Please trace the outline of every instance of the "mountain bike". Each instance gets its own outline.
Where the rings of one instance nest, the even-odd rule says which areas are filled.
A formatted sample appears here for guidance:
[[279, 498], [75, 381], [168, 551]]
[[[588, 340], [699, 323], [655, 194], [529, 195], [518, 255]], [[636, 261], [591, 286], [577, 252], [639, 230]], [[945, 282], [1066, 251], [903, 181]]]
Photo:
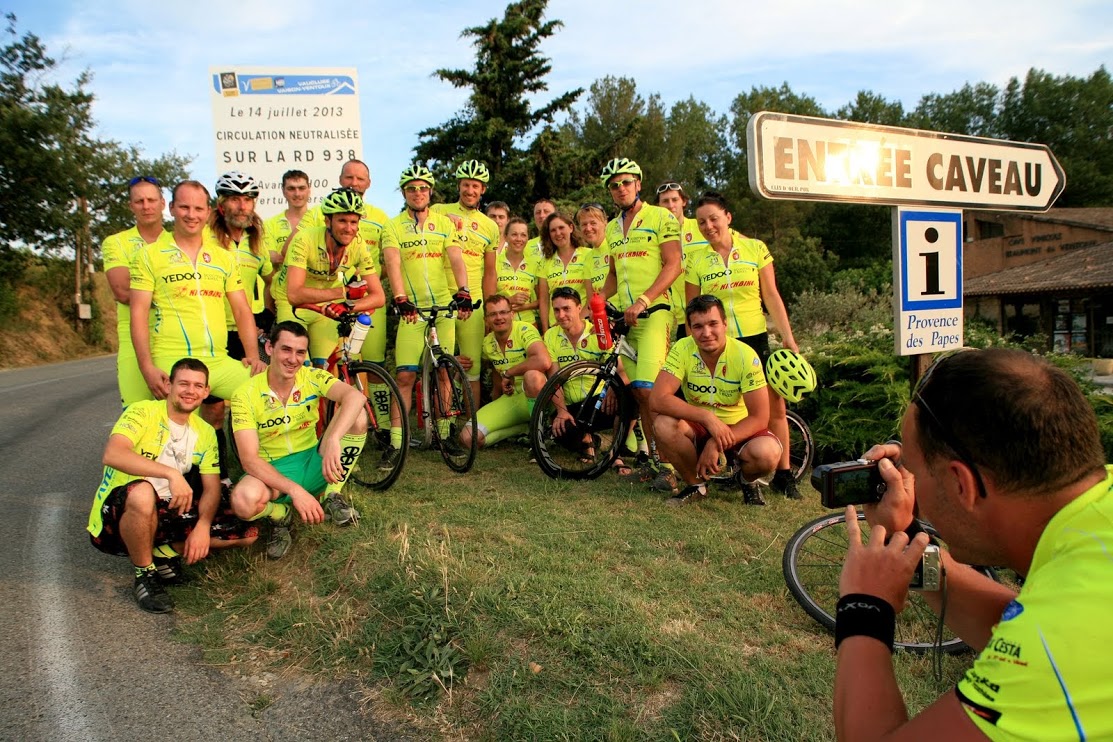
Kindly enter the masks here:
[[[351, 475], [352, 480], [373, 490], [384, 490], [390, 487], [401, 474], [408, 452], [409, 422], [404, 413], [399, 389], [393, 377], [383, 366], [372, 362], [354, 359], [350, 352], [349, 337], [358, 313], [348, 311], [337, 319], [338, 344], [326, 361], [326, 369], [342, 381], [360, 390], [367, 399], [368, 432], [365, 446]], [[318, 438], [323, 433], [335, 413], [336, 403], [323, 398], [318, 423]], [[323, 313], [322, 307], [310, 304], [297, 306], [294, 311], [307, 310]], [[391, 445], [392, 429], [395, 439], [402, 441], [400, 446]]]
[[[472, 435], [468, 445], [462, 444], [460, 434], [466, 425], [470, 424], [473, 431], [477, 429], [477, 408], [466, 373], [458, 360], [441, 346], [436, 328], [436, 319], [441, 316], [451, 318], [457, 313], [457, 307], [449, 305], [416, 309], [419, 318], [426, 323], [424, 338], [425, 346], [421, 361], [419, 377], [415, 384], [417, 423], [423, 434], [414, 441], [421, 448], [437, 448], [449, 469], [464, 474], [473, 466], [478, 450], [478, 436]], [[481, 301], [473, 302], [473, 310], [480, 306]]]
[[[834, 611], [839, 597], [839, 580], [849, 544], [844, 512], [821, 516], [802, 526], [789, 540], [783, 552], [782, 569], [787, 587], [794, 598], [809, 615], [830, 631], [835, 627]], [[944, 626], [940, 635], [939, 618], [917, 591], [910, 591], [904, 610], [897, 615], [894, 647], [915, 653], [925, 653], [938, 647], [943, 652], [954, 654], [966, 651], [968, 646]], [[868, 541], [870, 528], [862, 511], [857, 512], [863, 543]], [[989, 567], [974, 567], [978, 572], [998, 581], [997, 571]], [[924, 530], [934, 537], [938, 535], [930, 524], [921, 521]]]
[[[529, 425], [529, 436], [533, 456], [544, 473], [549, 477], [577, 480], [597, 478], [614, 463], [638, 413], [637, 403], [619, 371], [619, 363], [622, 356], [636, 363], [637, 353], [625, 338], [631, 329], [617, 310], [607, 309], [612, 322], [612, 350], [602, 363], [586, 360], [577, 361], [563, 367], [549, 379], [538, 395]], [[566, 410], [572, 419], [562, 424], [560, 433], [555, 432], [554, 423]], [[640, 314], [639, 319], [655, 312], [670, 309], [669, 305], [659, 304]]]

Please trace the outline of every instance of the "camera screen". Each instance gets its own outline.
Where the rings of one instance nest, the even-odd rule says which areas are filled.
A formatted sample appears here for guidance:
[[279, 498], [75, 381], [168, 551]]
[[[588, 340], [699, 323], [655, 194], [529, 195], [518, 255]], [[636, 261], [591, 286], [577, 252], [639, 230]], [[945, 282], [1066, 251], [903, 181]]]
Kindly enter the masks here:
[[878, 474], [875, 467], [864, 467], [838, 472], [831, 495], [833, 500], [827, 507], [843, 507], [854, 505], [877, 502], [880, 498], [877, 488], [878, 482]]

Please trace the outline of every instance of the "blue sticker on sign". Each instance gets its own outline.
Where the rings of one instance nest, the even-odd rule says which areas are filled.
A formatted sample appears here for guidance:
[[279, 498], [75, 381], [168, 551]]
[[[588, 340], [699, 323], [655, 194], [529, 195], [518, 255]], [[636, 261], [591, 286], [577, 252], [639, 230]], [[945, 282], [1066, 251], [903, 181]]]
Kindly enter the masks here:
[[1002, 615], [1002, 621], [1008, 621], [1015, 618], [1021, 614], [1024, 609], [1021, 603], [1016, 600], [1012, 600], [1005, 608]]

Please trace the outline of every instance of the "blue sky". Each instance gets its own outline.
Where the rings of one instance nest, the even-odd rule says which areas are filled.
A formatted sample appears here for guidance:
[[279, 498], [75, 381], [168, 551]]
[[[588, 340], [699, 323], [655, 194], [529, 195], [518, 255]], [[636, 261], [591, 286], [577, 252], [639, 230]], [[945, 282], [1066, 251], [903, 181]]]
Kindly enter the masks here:
[[[999, 85], [1035, 66], [1056, 75], [1084, 76], [1113, 61], [1113, 3], [1103, 1], [963, 0], [847, 0], [843, 2], [790, 0], [758, 4], [745, 0], [648, 0], [620, 3], [592, 0], [551, 0], [547, 15], [566, 24], [541, 50], [553, 60], [548, 91], [539, 102], [607, 75], [633, 77], [644, 97], [659, 92], [666, 106], [691, 95], [724, 113], [734, 97], [756, 85], [778, 86], [783, 82], [834, 110], [865, 88], [913, 108], [924, 93], [949, 92], [968, 82], [986, 81]], [[391, 212], [400, 205], [395, 178], [410, 160], [418, 132], [449, 120], [465, 102], [466, 94], [430, 76], [435, 68], [470, 68], [474, 50], [459, 32], [503, 13], [505, 2], [294, 2], [290, 0], [195, 0], [185, 3], [120, 0], [89, 2], [16, 0], [4, 6], [19, 17], [18, 29], [39, 34], [54, 58], [64, 58], [64, 81], [90, 68], [100, 136], [139, 146], [151, 157], [171, 150], [194, 156], [193, 175], [207, 183], [216, 179], [209, 87], [210, 65], [356, 67], [359, 74], [364, 154], [372, 173], [371, 200]]]

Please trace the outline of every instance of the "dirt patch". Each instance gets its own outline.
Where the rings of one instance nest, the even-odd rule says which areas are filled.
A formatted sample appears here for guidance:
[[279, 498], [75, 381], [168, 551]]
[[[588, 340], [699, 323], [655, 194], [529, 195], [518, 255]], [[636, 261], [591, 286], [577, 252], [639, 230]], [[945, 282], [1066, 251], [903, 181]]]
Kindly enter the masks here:
[[17, 301], [20, 308], [17, 316], [0, 326], [0, 368], [20, 368], [116, 352], [116, 308], [103, 273], [93, 277], [96, 288], [94, 299], [101, 313], [97, 321], [104, 329], [104, 345], [91, 344], [75, 329], [73, 320], [68, 318], [63, 308], [41, 296], [39, 290], [30, 284], [16, 288]]

